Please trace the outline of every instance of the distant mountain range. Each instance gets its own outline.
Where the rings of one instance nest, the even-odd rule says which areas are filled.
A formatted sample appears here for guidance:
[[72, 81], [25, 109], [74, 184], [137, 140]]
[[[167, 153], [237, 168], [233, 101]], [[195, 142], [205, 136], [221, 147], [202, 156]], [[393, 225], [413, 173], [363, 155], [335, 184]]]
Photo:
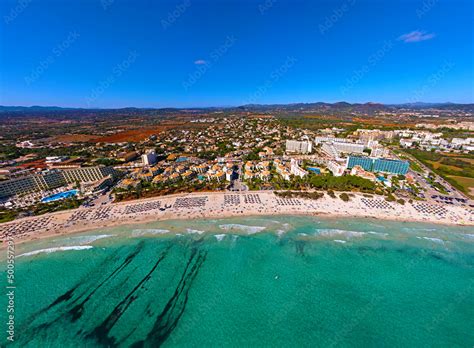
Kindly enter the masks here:
[[177, 112], [181, 110], [212, 111], [226, 110], [231, 111], [271, 112], [273, 111], [296, 112], [339, 112], [371, 115], [376, 112], [391, 111], [403, 109], [416, 110], [423, 110], [432, 109], [468, 112], [474, 112], [474, 104], [438, 103], [425, 103], [421, 102], [400, 104], [361, 103], [338, 102], [334, 103], [316, 102], [314, 103], [269, 104], [249, 104], [236, 107], [212, 107], [190, 108], [138, 108], [132, 107], [113, 109], [98, 109], [68, 108], [53, 106], [32, 106], [28, 107], [22, 106], [0, 106], [0, 113], [23, 112], [21, 113], [36, 112], [89, 111], [120, 111], [124, 112], [128, 111], [133, 112], [153, 111], [170, 112]]
[[0, 112], [20, 112], [27, 111], [31, 112], [42, 111], [47, 111], [68, 110], [74, 110], [74, 108], [66, 108], [54, 106], [32, 106], [28, 107], [22, 106], [1, 106], [0, 104]]

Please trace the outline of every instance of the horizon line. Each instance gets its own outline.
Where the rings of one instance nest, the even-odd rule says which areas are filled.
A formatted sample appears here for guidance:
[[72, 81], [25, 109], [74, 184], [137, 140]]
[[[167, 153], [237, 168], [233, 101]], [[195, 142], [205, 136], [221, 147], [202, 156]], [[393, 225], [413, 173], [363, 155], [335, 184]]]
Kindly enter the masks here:
[[452, 102], [448, 101], [444, 102], [429, 102], [421, 101], [409, 102], [389, 103], [368, 101], [364, 102], [348, 102], [343, 100], [341, 101], [332, 102], [318, 101], [309, 102], [267, 103], [257, 103], [245, 104], [225, 105], [203, 106], [131, 106], [99, 107], [79, 107], [69, 106], [47, 105], [29, 104], [31, 105], [8, 105], [0, 104], [0, 107], [5, 108], [32, 108], [36, 107], [47, 108], [75, 109], [80, 110], [107, 110], [130, 109], [156, 109], [154, 110], [163, 109], [191, 109], [230, 108], [235, 108], [247, 106], [274, 106], [285, 105], [308, 104], [315, 104], [319, 103], [330, 104], [341, 104], [341, 103], [365, 105], [366, 104], [375, 104], [387, 106], [408, 105], [425, 104], [444, 105], [448, 104], [467, 105], [474, 104], [474, 102]]

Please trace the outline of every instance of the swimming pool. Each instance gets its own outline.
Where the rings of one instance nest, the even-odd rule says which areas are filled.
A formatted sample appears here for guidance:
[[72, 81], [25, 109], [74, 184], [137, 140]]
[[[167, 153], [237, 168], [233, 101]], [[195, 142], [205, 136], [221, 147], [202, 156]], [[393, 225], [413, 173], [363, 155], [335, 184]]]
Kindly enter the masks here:
[[309, 170], [318, 175], [322, 174], [321, 173], [320, 169], [315, 167], [308, 167], [308, 171]]
[[67, 191], [55, 194], [41, 199], [41, 202], [46, 203], [47, 203], [63, 199], [72, 197], [77, 195], [78, 194], [78, 190], [71, 190]]

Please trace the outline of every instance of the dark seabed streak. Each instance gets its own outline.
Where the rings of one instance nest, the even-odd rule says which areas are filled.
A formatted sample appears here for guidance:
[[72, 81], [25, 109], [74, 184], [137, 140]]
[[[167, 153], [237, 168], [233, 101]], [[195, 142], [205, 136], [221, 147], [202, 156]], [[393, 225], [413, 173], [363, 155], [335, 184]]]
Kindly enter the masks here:
[[86, 336], [89, 338], [95, 338], [100, 343], [106, 346], [113, 347], [117, 345], [114, 338], [109, 335], [110, 331], [116, 323], [122, 316], [137, 297], [137, 291], [143, 288], [144, 284], [150, 280], [153, 273], [166, 256], [172, 246], [170, 244], [162, 253], [152, 268], [147, 274], [127, 295], [113, 310], [106, 319], [89, 334]]
[[[138, 254], [142, 250], [144, 245], [143, 240], [134, 251], [134, 252], [127, 256], [123, 263], [118, 267], [111, 273], [91, 292], [87, 296], [82, 302], [78, 304], [71, 309], [67, 312], [71, 315], [71, 319], [73, 322], [79, 319], [82, 315], [85, 305], [98, 290], [105, 284], [112, 279], [129, 265]], [[79, 299], [85, 295], [85, 291], [84, 293], [71, 303], [76, 303]]]
[[[66, 309], [53, 320], [38, 325], [28, 330], [29, 332], [23, 337], [30, 337], [30, 340], [35, 335], [43, 335], [47, 334], [45, 330], [49, 329], [53, 325], [63, 319], [64, 315], [70, 314], [72, 322], [76, 321], [82, 314], [83, 306], [88, 302], [92, 295], [106, 283], [128, 266], [131, 262], [139, 253], [143, 248], [145, 242], [141, 241], [132, 253], [112, 272], [79, 304], [69, 310]], [[97, 267], [85, 277], [74, 287], [59, 297], [48, 306], [29, 317], [27, 327], [41, 316], [48, 313], [53, 308], [61, 304], [68, 306], [76, 303], [79, 299], [87, 294], [87, 290], [85, 290], [74, 300], [70, 303], [67, 302], [74, 297], [74, 293], [90, 279], [95, 279], [91, 275], [101, 274], [102, 268], [113, 260], [120, 251], [119, 251], [108, 257]]]
[[[189, 290], [207, 256], [207, 252], [201, 251], [197, 252], [193, 249], [189, 260], [186, 265], [181, 278], [175, 290], [173, 295], [166, 304], [162, 312], [158, 315], [152, 328], [148, 334], [145, 341], [139, 341], [132, 345], [135, 348], [147, 346], [156, 347], [161, 346], [169, 336], [177, 325], [184, 312], [188, 299]], [[194, 259], [196, 260], [188, 273], [188, 268]], [[175, 307], [180, 306], [176, 313]], [[184, 298], [181, 297], [184, 292]]]

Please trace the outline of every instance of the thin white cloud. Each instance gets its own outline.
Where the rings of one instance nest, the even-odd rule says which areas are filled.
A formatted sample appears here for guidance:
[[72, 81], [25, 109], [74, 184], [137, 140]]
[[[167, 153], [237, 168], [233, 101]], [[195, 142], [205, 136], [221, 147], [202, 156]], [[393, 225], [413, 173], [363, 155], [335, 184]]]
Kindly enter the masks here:
[[406, 43], [412, 43], [424, 41], [429, 40], [435, 37], [435, 33], [428, 33], [424, 31], [415, 30], [415, 31], [401, 35], [398, 39]]
[[207, 61], [205, 60], [200, 59], [202, 60], [197, 60], [193, 63], [196, 65], [203, 65], [207, 64]]

